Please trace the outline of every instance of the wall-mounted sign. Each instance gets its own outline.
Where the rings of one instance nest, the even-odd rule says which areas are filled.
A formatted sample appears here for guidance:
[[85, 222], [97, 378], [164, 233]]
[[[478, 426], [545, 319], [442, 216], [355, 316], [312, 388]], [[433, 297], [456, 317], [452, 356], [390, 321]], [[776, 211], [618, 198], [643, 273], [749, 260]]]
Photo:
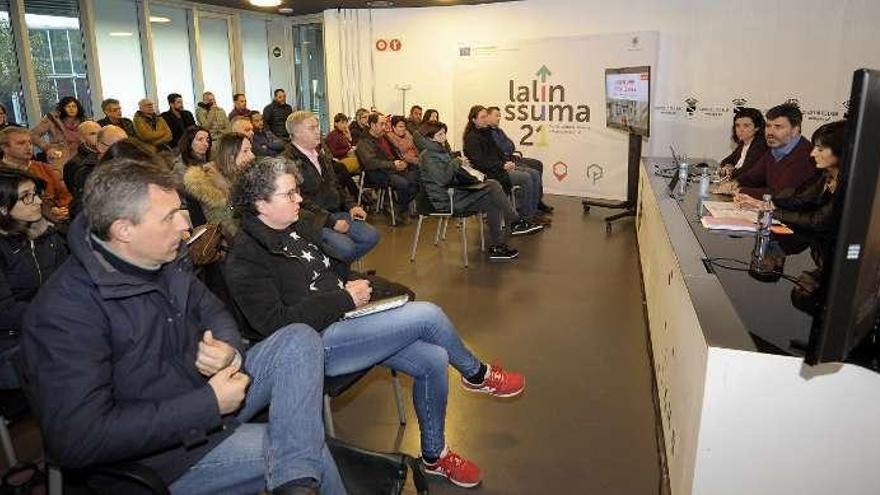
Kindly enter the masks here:
[[401, 50], [402, 46], [401, 40], [397, 39], [392, 39], [389, 44], [390, 49], [393, 51], [397, 51]]
[[388, 48], [388, 43], [385, 39], [381, 39], [381, 38], [376, 41], [375, 46], [378, 51], [386, 51]]
[[274, 46], [271, 51], [273, 57], [277, 59], [281, 58], [283, 56], [283, 52], [280, 46]]

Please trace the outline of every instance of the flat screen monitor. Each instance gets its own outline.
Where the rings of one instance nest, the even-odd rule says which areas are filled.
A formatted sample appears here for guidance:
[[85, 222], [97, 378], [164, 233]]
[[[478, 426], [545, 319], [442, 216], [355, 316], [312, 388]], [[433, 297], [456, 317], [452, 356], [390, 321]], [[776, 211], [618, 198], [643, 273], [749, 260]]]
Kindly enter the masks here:
[[606, 102], [606, 127], [624, 130], [639, 135], [647, 137], [650, 131], [650, 66], [641, 66], [639, 67], [607, 68], [605, 76]]
[[822, 285], [825, 293], [824, 302], [815, 315], [805, 360], [809, 364], [845, 361], [853, 349], [862, 344], [875, 329], [878, 319], [878, 296], [880, 292], [880, 71], [861, 69], [854, 73], [847, 121], [848, 143], [843, 153], [840, 182], [844, 186], [836, 197], [835, 212], [839, 225], [836, 237], [825, 256]]

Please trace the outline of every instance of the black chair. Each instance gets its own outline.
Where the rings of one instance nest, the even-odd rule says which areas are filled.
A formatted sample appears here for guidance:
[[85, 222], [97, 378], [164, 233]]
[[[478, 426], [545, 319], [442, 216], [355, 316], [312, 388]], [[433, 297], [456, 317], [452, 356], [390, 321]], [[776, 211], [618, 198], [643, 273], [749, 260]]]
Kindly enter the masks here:
[[410, 261], [414, 263], [418, 246], [423, 221], [427, 218], [435, 217], [439, 219], [433, 245], [438, 246], [441, 239], [445, 241], [449, 218], [458, 218], [461, 231], [462, 253], [465, 269], [469, 267], [467, 238], [467, 219], [472, 216], [478, 216], [479, 220], [481, 243], [481, 250], [485, 251], [484, 225], [482, 221], [482, 215], [476, 212], [458, 213], [454, 212], [454, 188], [447, 188], [450, 206], [449, 210], [439, 211], [434, 208], [420, 180], [418, 192], [415, 199], [416, 209], [419, 215], [418, 221], [412, 244]]
[[358, 177], [355, 181], [358, 187], [357, 205], [362, 205], [363, 198], [365, 190], [375, 190], [377, 195], [375, 205], [375, 213], [381, 212], [387, 197], [389, 204], [389, 208], [391, 216], [391, 226], [397, 226], [396, 215], [394, 204], [394, 191], [389, 182], [387, 181], [383, 184], [378, 183], [369, 178], [367, 171], [361, 171]]
[[[324, 401], [323, 410], [325, 429], [327, 435], [332, 438], [335, 438], [335, 429], [332, 415], [331, 404], [331, 399], [339, 396], [351, 387], [367, 374], [373, 368], [371, 367], [360, 371], [332, 377], [325, 377], [324, 384]], [[400, 425], [405, 427], [406, 423], [406, 416], [405, 409], [402, 398], [402, 388], [400, 384], [398, 375], [395, 370], [390, 370], [392, 377], [392, 387]]]
[[[49, 472], [48, 495], [59, 495], [70, 492], [77, 493], [89, 493], [88, 487], [94, 483], [101, 484], [108, 478], [118, 482], [127, 483], [133, 491], [139, 489], [154, 495], [166, 495], [170, 494], [163, 480], [151, 469], [141, 464], [126, 462], [109, 465], [96, 465], [78, 469], [61, 468], [46, 455], [45, 463]], [[15, 368], [23, 394], [32, 411], [38, 416], [35, 385], [28, 374], [22, 357], [18, 351], [13, 356], [11, 360]]]

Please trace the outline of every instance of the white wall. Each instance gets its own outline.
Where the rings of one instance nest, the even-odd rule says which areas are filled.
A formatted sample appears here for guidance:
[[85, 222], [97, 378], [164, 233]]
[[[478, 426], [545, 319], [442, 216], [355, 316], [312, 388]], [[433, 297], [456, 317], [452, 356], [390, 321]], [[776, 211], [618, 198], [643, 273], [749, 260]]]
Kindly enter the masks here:
[[[452, 68], [460, 46], [480, 41], [652, 30], [660, 31], [660, 49], [652, 117], [654, 131], [647, 153], [663, 152], [672, 141], [692, 156], [703, 154], [719, 158], [728, 151], [731, 99], [747, 98], [748, 104], [762, 109], [795, 97], [805, 112], [823, 112], [829, 120], [841, 115], [848, 96], [852, 70], [864, 66], [880, 69], [880, 32], [875, 25], [880, 18], [880, 2], [872, 0], [843, 0], [832, 4], [821, 0], [745, 0], [733, 1], [673, 0], [634, 0], [616, 3], [598, 0], [525, 0], [518, 2], [472, 6], [379, 10], [372, 11], [372, 38], [367, 14], [359, 16], [361, 81], [351, 82], [340, 62], [353, 63], [350, 56], [340, 52], [340, 43], [349, 48], [336, 10], [325, 11], [325, 41], [327, 48], [329, 112], [351, 111], [345, 99], [354, 86], [361, 94], [359, 106], [374, 106], [385, 111], [398, 112], [402, 103], [395, 84], [412, 84], [406, 102], [438, 109], [453, 133], [459, 132], [467, 116], [451, 115], [453, 104]], [[404, 43], [401, 52], [376, 52], [373, 46], [377, 38], [398, 38]], [[693, 117], [687, 116], [684, 100], [691, 97], [698, 100]], [[803, 128], [808, 136], [820, 123], [809, 119]], [[369, 70], [371, 52], [374, 59], [374, 71]], [[375, 81], [375, 103], [370, 96]]]

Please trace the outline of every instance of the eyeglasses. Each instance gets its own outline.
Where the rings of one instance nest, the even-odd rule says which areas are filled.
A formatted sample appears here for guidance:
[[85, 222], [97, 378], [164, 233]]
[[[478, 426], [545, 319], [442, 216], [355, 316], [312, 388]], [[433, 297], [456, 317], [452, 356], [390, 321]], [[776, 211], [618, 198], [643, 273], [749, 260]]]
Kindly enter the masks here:
[[23, 195], [18, 199], [25, 205], [33, 205], [36, 199], [40, 195], [35, 192], [29, 191]]
[[295, 189], [293, 189], [289, 191], [284, 193], [277, 193], [273, 195], [278, 196], [282, 196], [287, 197], [287, 199], [291, 202], [295, 202], [298, 191]]

